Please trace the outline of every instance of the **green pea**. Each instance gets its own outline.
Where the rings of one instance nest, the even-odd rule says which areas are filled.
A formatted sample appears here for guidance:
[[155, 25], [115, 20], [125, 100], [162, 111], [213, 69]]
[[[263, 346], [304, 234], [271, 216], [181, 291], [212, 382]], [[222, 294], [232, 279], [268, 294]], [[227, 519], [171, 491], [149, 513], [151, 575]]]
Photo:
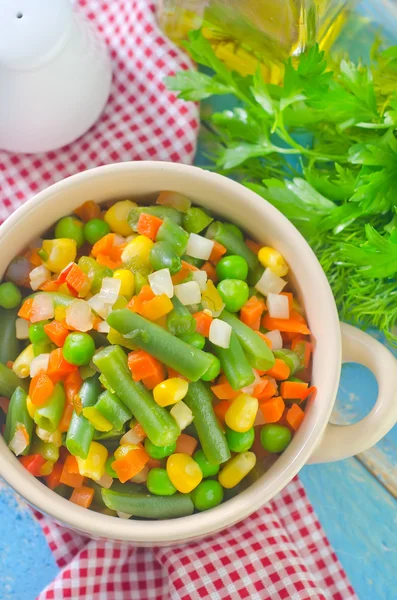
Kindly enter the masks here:
[[179, 338], [197, 348], [201, 350], [204, 348], [206, 342], [205, 337], [200, 334], [196, 332], [194, 332], [190, 334], [186, 334], [179, 336]]
[[14, 283], [10, 282], [6, 282], [0, 285], [0, 307], [7, 309], [12, 309], [17, 307], [21, 303], [22, 297], [21, 293], [18, 287]]
[[147, 478], [146, 484], [149, 491], [153, 494], [161, 496], [170, 496], [176, 493], [177, 489], [172, 483], [165, 468], [154, 468], [149, 471]]
[[94, 244], [106, 235], [110, 233], [110, 227], [106, 221], [96, 218], [87, 222], [84, 226], [84, 235], [86, 239], [90, 244]]
[[209, 368], [201, 378], [204, 381], [211, 381], [215, 379], [219, 374], [221, 369], [221, 365], [219, 360], [217, 357], [210, 353], [205, 353], [212, 358], [212, 362]]
[[224, 228], [229, 231], [237, 237], [241, 239], [242, 240], [244, 240], [244, 236], [243, 232], [239, 229], [239, 227], [234, 224], [230, 223], [223, 223]]
[[67, 336], [62, 350], [65, 360], [71, 364], [80, 366], [89, 364], [95, 352], [95, 345], [94, 341], [90, 335], [86, 333], [72, 332]]
[[204, 478], [205, 478], [217, 475], [220, 469], [220, 465], [211, 463], [206, 457], [203, 450], [201, 449], [195, 452], [193, 457], [200, 467]]
[[287, 447], [290, 442], [292, 438], [291, 431], [287, 427], [276, 424], [265, 424], [262, 429], [260, 436], [262, 447], [267, 451], [271, 453], [278, 453], [283, 451]]
[[232, 279], [245, 280], [248, 275], [248, 263], [243, 257], [236, 255], [224, 256], [226, 257], [221, 258], [216, 267], [216, 272], [219, 280]]
[[200, 511], [204, 511], [213, 508], [221, 503], [223, 499], [223, 489], [218, 481], [210, 480], [203, 481], [195, 488], [191, 494], [191, 498], [196, 509]]
[[58, 222], [55, 227], [55, 238], [67, 238], [72, 239], [76, 241], [77, 247], [81, 247], [85, 241], [84, 230], [84, 226], [82, 222], [78, 219], [71, 216], [61, 218]]
[[241, 280], [235, 279], [225, 279], [218, 284], [217, 289], [225, 305], [226, 310], [230, 312], [236, 312], [240, 310], [248, 300], [249, 294], [248, 284]]
[[146, 437], [144, 446], [146, 451], [151, 458], [155, 459], [160, 460], [174, 453], [176, 448], [176, 443], [166, 446], [161, 447], [155, 445]]
[[249, 450], [254, 442], [255, 436], [255, 432], [253, 427], [245, 432], [238, 432], [234, 431], [228, 427], [226, 427], [226, 431], [225, 433], [228, 446], [231, 451], [239, 453], [245, 452]]
[[44, 326], [50, 322], [48, 320], [44, 320], [30, 325], [28, 334], [30, 340], [32, 344], [50, 344], [50, 339], [44, 330]]

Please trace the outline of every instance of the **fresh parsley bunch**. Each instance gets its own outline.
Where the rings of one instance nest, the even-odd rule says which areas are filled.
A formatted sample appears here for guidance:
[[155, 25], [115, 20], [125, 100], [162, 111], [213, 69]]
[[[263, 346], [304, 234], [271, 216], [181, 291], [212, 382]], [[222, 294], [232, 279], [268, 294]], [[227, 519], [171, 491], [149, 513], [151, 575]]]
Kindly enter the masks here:
[[232, 95], [235, 99], [235, 108], [211, 115], [205, 125], [214, 133], [212, 144], [217, 171], [239, 177], [249, 187], [275, 206], [296, 225], [314, 249], [329, 279], [342, 318], [363, 326], [375, 326], [382, 330], [393, 344], [397, 345], [393, 329], [397, 322], [397, 212], [397, 46], [381, 52], [375, 48], [369, 66], [354, 63], [345, 58], [337, 61], [327, 60], [317, 46], [313, 46], [298, 59], [288, 59], [284, 66], [284, 78], [281, 86], [265, 83], [259, 70], [254, 76], [244, 77], [227, 69], [200, 31], [193, 31], [186, 45], [189, 53], [199, 64], [211, 69], [211, 74], [195, 71], [180, 72], [167, 80], [169, 88], [178, 92], [181, 99], [197, 101], [216, 95]]

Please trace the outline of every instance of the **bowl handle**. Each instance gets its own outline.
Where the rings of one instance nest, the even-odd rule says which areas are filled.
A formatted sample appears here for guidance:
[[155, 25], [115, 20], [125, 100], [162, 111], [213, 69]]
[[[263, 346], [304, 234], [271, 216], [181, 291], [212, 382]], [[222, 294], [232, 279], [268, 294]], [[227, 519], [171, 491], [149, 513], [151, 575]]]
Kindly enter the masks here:
[[310, 458], [308, 463], [317, 463], [335, 461], [356, 455], [370, 448], [385, 436], [397, 421], [397, 360], [387, 348], [368, 334], [349, 324], [341, 323], [342, 341], [342, 361], [359, 363], [369, 368], [376, 377], [378, 384], [378, 395], [375, 405], [367, 416], [355, 424], [349, 425], [336, 425], [329, 423], [321, 440]]

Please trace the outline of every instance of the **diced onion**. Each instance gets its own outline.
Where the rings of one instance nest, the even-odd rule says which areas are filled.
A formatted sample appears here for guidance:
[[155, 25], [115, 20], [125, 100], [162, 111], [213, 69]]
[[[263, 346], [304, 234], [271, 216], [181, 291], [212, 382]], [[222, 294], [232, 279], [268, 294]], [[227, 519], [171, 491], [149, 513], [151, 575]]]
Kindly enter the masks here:
[[109, 475], [110, 474], [104, 473], [104, 475], [99, 479], [97, 483], [102, 487], [108, 489], [112, 486], [113, 482], [113, 478]]
[[103, 321], [98, 325], [97, 330], [98, 332], [103, 333], [109, 333], [110, 331], [110, 325], [105, 321]]
[[34, 358], [30, 365], [30, 377], [33, 378], [41, 371], [47, 372], [48, 368], [49, 361], [50, 355], [49, 353], [44, 353], [39, 355]]
[[279, 330], [274, 330], [266, 333], [265, 336], [271, 343], [272, 345], [271, 347], [272, 351], [282, 349], [283, 345], [283, 342], [281, 334]]
[[129, 519], [134, 515], [126, 513], [120, 511], [116, 511], [119, 518], [128, 520]]
[[214, 241], [194, 233], [191, 233], [189, 237], [186, 252], [187, 255], [198, 259], [208, 260], [210, 256], [214, 246]]
[[29, 275], [29, 279], [32, 290], [36, 291], [42, 284], [51, 279], [51, 273], [45, 265], [40, 265], [32, 270]]
[[201, 300], [201, 293], [199, 285], [196, 281], [191, 281], [174, 286], [174, 290], [175, 294], [182, 304], [187, 305], [198, 304]]
[[288, 297], [278, 294], [268, 293], [266, 302], [267, 306], [270, 317], [274, 318], [287, 319], [289, 318], [289, 304]]
[[33, 300], [30, 320], [32, 324], [43, 320], [52, 319], [54, 316], [54, 303], [52, 297], [44, 293], [42, 293], [35, 296]]
[[37, 426], [35, 431], [38, 438], [39, 437], [42, 441], [47, 442], [53, 443], [55, 446], [60, 447], [62, 444], [62, 435], [60, 431], [58, 430], [52, 433]]
[[188, 406], [181, 400], [174, 405], [170, 411], [171, 416], [174, 418], [180, 429], [182, 431], [189, 425], [192, 423], [194, 417], [192, 412]]
[[125, 243], [126, 241], [126, 239], [122, 236], [119, 234], [115, 234], [114, 241], [113, 239], [114, 245], [114, 246], [118, 246]]
[[265, 420], [261, 409], [259, 407], [259, 410], [257, 412], [253, 426], [254, 427], [266, 424], [266, 420]]
[[266, 296], [270, 293], [279, 294], [283, 290], [287, 283], [286, 281], [274, 274], [274, 272], [268, 267], [264, 272], [259, 280], [255, 286], [257, 290]]
[[137, 484], [146, 482], [149, 469], [146, 465], [142, 470], [129, 480], [132, 482]]
[[192, 271], [191, 276], [192, 274], [192, 279], [198, 283], [201, 291], [202, 293], [206, 288], [206, 287], [208, 276], [206, 272], [201, 270], [194, 270], [196, 271]]
[[112, 306], [104, 301], [104, 300], [98, 293], [90, 298], [87, 302], [94, 312], [104, 319], [106, 319], [110, 312], [111, 312]]
[[168, 191], [162, 191], [156, 201], [156, 204], [167, 206], [174, 208], [182, 212], [186, 212], [191, 206], [191, 202], [188, 198], [183, 195], [176, 192]]
[[84, 300], [80, 299], [76, 299], [67, 307], [66, 312], [66, 323], [78, 331], [83, 332], [91, 330], [93, 325], [93, 315], [90, 304]]
[[16, 333], [16, 337], [21, 340], [30, 338], [29, 337], [29, 330], [30, 322], [26, 320], [21, 318], [17, 318], [15, 323]]
[[172, 298], [174, 295], [174, 286], [172, 281], [170, 272], [168, 268], [165, 268], [154, 272], [148, 276], [148, 280], [153, 293], [157, 296], [164, 294], [169, 298]]
[[258, 373], [255, 369], [253, 369], [253, 373], [255, 378], [253, 383], [241, 389], [242, 392], [250, 395], [254, 392], [255, 388], [261, 381], [261, 379]]
[[24, 257], [20, 256], [13, 259], [7, 269], [6, 274], [6, 278], [14, 283], [19, 286], [23, 286], [29, 283], [29, 274], [32, 269], [32, 264]]
[[112, 306], [116, 301], [120, 293], [121, 281], [120, 279], [109, 277], [104, 277], [102, 281], [101, 288], [99, 294], [98, 294], [101, 299], [103, 299], [104, 303], [108, 304]]
[[127, 444], [136, 444], [141, 443], [145, 436], [144, 434], [140, 435], [135, 432], [134, 429], [130, 429], [128, 432], [123, 435], [120, 441], [120, 445]]
[[17, 456], [23, 453], [23, 452], [27, 447], [29, 443], [29, 434], [24, 426], [20, 426], [15, 433], [9, 444], [10, 450]]
[[230, 340], [232, 331], [232, 327], [227, 323], [219, 319], [213, 319], [210, 326], [209, 333], [209, 341], [218, 346], [227, 349], [230, 345]]

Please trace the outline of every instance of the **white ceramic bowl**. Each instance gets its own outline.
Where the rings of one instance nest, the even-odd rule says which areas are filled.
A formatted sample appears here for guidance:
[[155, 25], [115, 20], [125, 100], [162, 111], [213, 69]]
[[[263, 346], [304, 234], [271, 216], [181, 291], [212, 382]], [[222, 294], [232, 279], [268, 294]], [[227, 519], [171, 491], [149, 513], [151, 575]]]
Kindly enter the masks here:
[[[68, 178], [41, 192], [14, 213], [0, 228], [0, 278], [13, 257], [25, 247], [28, 242], [44, 232], [61, 217], [68, 214], [89, 198], [100, 203], [107, 200], [129, 198], [143, 202], [153, 199], [160, 190], [172, 190], [186, 195], [194, 202], [239, 225], [258, 241], [277, 248], [289, 263], [295, 287], [305, 308], [315, 345], [313, 365], [313, 383], [318, 389], [318, 395], [308, 408], [303, 424], [286, 450], [263, 476], [238, 496], [207, 512], [168, 521], [127, 521], [103, 515], [78, 507], [54, 493], [27, 472], [0, 439], [0, 475], [20, 494], [41, 511], [68, 526], [93, 536], [129, 541], [141, 545], [151, 545], [180, 543], [216, 532], [246, 517], [267, 502], [285, 486], [309, 460], [319, 462], [340, 459], [361, 452], [376, 443], [397, 422], [397, 363], [393, 356], [378, 342], [366, 334], [348, 325], [342, 325], [342, 335], [333, 296], [325, 276], [314, 254], [304, 239], [282, 214], [253, 192], [225, 177], [193, 167], [170, 163], [150, 162], [131, 162], [100, 167]], [[342, 360], [360, 362], [368, 366], [376, 375], [379, 386], [378, 400], [371, 413], [360, 422], [349, 426], [330, 426], [329, 421], [338, 388]]]

